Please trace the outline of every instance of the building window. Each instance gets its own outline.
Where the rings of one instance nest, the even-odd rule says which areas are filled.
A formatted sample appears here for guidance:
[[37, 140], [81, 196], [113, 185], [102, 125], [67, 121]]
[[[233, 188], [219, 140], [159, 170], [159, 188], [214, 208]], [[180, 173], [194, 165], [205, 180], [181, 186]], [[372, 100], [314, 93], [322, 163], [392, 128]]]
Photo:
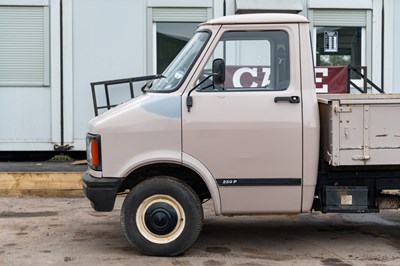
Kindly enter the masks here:
[[40, 6], [0, 6], [0, 86], [49, 86], [49, 12], [48, 7]]
[[209, 6], [189, 7], [167, 7], [149, 6], [148, 10], [147, 35], [147, 62], [149, 62], [147, 69], [148, 74], [162, 73], [193, 35], [199, 23], [206, 21], [211, 18], [212, 10]]
[[[348, 64], [359, 66], [361, 65], [361, 39], [362, 27], [317, 27], [317, 66], [347, 66]], [[329, 49], [330, 44], [334, 49]], [[330, 37], [329, 35], [334, 35], [334, 37]]]
[[156, 55], [157, 73], [162, 73], [191, 38], [197, 27], [198, 23], [167, 22], [156, 22], [156, 51], [157, 49]]
[[[337, 66], [345, 66], [350, 65], [367, 67], [366, 71], [367, 76], [370, 77], [372, 67], [371, 63], [372, 55], [372, 34], [371, 30], [372, 20], [372, 15], [371, 10], [357, 9], [342, 10], [334, 9], [311, 9], [309, 12], [309, 18], [313, 26], [313, 44], [316, 66], [324, 66], [328, 67]], [[361, 87], [362, 83], [358, 75], [352, 73], [351, 80]]]

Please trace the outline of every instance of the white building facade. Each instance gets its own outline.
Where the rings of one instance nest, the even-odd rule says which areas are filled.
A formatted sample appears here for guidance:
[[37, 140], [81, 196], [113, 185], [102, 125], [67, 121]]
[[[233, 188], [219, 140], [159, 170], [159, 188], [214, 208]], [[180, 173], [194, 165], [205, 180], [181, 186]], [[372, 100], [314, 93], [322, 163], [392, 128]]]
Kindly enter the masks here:
[[[197, 24], [209, 19], [226, 15], [252, 13], [285, 12], [302, 14], [311, 21], [311, 36], [313, 43], [315, 65], [351, 64], [366, 67], [367, 77], [387, 92], [400, 92], [400, 52], [398, 48], [400, 41], [400, 17], [400, 0], [338, 0], [334, 1], [314, 0], [128, 0], [0, 0], [0, 151], [51, 151], [57, 148], [76, 150], [85, 150], [85, 138], [88, 122], [94, 115], [90, 83], [96, 81], [142, 76], [160, 73], [191, 36]], [[327, 32], [339, 36], [332, 48], [336, 53], [329, 53], [325, 40]], [[123, 92], [116, 92], [117, 101], [124, 98]], [[135, 88], [135, 94], [140, 93], [140, 89]]]

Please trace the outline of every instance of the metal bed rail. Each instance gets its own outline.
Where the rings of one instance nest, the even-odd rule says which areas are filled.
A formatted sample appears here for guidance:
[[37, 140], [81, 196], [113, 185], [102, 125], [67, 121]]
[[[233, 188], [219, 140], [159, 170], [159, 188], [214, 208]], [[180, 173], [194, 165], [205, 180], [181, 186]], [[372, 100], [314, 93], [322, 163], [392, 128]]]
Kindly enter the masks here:
[[[104, 109], [111, 109], [119, 104], [111, 104], [110, 97], [110, 93], [109, 89], [110, 89], [112, 85], [129, 84], [129, 91], [131, 99], [135, 97], [134, 92], [134, 88], [133, 84], [136, 82], [147, 81], [161, 78], [163, 75], [148, 75], [150, 76], [145, 76], [129, 78], [110, 80], [95, 82], [90, 83], [91, 87], [93, 103], [95, 116], [98, 116], [99, 110]], [[96, 91], [102, 87], [104, 88], [106, 104], [98, 107], [98, 102], [97, 98]]]

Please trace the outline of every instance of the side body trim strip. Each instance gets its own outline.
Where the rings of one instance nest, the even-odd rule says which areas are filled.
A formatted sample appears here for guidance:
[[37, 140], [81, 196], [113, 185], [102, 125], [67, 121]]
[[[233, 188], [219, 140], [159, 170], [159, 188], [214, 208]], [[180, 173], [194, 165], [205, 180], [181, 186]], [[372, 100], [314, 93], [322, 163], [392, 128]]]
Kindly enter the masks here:
[[225, 178], [221, 179], [217, 179], [217, 182], [219, 186], [301, 186], [301, 178]]

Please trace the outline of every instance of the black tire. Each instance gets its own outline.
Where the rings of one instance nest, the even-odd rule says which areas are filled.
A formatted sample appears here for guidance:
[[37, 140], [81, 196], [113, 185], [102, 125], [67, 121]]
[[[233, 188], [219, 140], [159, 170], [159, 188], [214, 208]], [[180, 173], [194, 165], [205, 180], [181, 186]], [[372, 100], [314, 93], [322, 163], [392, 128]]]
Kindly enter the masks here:
[[169, 177], [161, 176], [145, 180], [134, 187], [124, 201], [121, 211], [121, 224], [123, 232], [130, 244], [143, 254], [155, 256], [175, 256], [181, 254], [190, 247], [197, 239], [201, 231], [203, 223], [203, 211], [201, 203], [198, 197], [192, 188], [186, 184], [176, 179]]

